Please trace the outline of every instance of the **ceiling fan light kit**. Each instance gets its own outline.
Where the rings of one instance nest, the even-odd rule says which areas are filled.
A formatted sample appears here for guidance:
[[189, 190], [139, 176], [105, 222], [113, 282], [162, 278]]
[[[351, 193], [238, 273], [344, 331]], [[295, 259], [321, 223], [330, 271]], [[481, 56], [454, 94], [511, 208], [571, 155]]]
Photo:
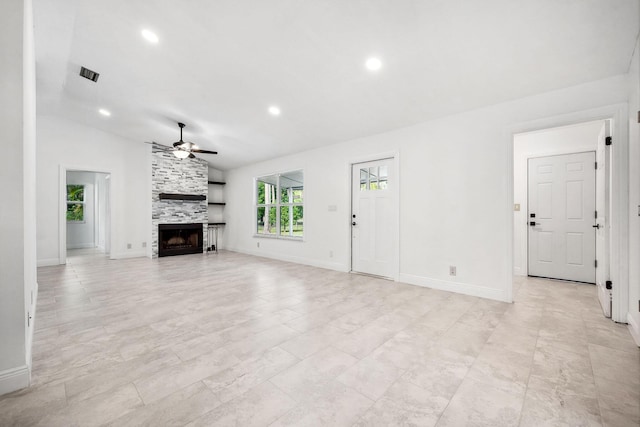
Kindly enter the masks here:
[[203, 150], [198, 148], [198, 146], [191, 142], [185, 141], [183, 140], [182, 129], [187, 125], [179, 122], [178, 125], [180, 128], [180, 140], [173, 143], [173, 147], [168, 147], [167, 150], [162, 151], [171, 151], [175, 157], [180, 159], [191, 158], [197, 158], [193, 153], [214, 154], [219, 154], [215, 151]]

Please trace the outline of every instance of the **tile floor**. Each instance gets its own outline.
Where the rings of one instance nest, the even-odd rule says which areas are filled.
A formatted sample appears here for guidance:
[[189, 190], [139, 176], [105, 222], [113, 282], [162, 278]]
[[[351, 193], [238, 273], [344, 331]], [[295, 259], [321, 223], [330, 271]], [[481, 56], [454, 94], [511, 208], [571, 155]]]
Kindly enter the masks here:
[[68, 266], [41, 268], [38, 273], [40, 286], [33, 352], [33, 387], [0, 397], [0, 426], [184, 425], [291, 426], [434, 426], [638, 426], [640, 422], [640, 352], [626, 328], [602, 317], [593, 286], [518, 277], [513, 305], [360, 276], [226, 252], [215, 255], [109, 261], [103, 257], [82, 253], [70, 256]]

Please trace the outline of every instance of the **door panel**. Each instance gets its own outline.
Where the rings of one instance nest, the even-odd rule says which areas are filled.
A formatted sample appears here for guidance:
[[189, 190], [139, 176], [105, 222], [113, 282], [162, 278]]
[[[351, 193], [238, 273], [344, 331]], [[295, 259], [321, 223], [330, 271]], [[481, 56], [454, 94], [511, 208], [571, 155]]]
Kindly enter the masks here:
[[392, 278], [394, 274], [394, 259], [396, 251], [396, 234], [397, 229], [394, 218], [395, 206], [395, 179], [392, 158], [376, 161], [352, 165], [352, 177], [353, 181], [352, 194], [352, 271]]
[[595, 282], [595, 230], [592, 226], [595, 209], [595, 152], [581, 153], [529, 159], [529, 275], [593, 283]]

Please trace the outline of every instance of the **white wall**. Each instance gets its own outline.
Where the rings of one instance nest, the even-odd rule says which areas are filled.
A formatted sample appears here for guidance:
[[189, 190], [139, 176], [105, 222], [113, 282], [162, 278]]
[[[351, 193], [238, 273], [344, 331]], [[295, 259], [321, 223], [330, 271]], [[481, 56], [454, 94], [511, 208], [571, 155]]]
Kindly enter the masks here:
[[[512, 277], [511, 240], [512, 233], [511, 188], [512, 129], [519, 124], [625, 102], [627, 98], [627, 79], [625, 75], [522, 99], [431, 121], [414, 126], [260, 163], [226, 172], [226, 248], [234, 250], [346, 271], [350, 269], [350, 162], [398, 153], [400, 169], [400, 254], [399, 277], [401, 281], [508, 301]], [[303, 242], [253, 237], [253, 177], [292, 169], [305, 169], [305, 237]], [[448, 275], [449, 265], [456, 265], [458, 274], [454, 282]], [[328, 211], [328, 205], [337, 205], [337, 211]]]
[[95, 200], [96, 188], [95, 182], [97, 174], [88, 172], [67, 171], [67, 185], [85, 185], [84, 198], [85, 203], [84, 210], [84, 221], [80, 222], [67, 222], [67, 238], [66, 245], [68, 249], [88, 248], [92, 248], [96, 247], [95, 235], [96, 225], [96, 214], [95, 210], [96, 204]]
[[[37, 154], [38, 159], [37, 192], [38, 202], [37, 212], [38, 260], [39, 265], [48, 265], [57, 264], [60, 256], [60, 222], [62, 214], [60, 203], [62, 199], [60, 184], [61, 165], [70, 170], [85, 170], [110, 173], [111, 245], [111, 259], [150, 255], [151, 198], [150, 146], [142, 143], [129, 140], [55, 116], [38, 116], [38, 129]], [[147, 242], [147, 248], [143, 248], [143, 242]], [[131, 248], [127, 249], [127, 244], [131, 244]]]
[[27, 323], [28, 315], [34, 316], [35, 301], [31, 299], [37, 295], [35, 252], [35, 237], [33, 217], [35, 209], [35, 65], [33, 49], [32, 1], [10, 0], [4, 2], [0, 16], [0, 90], [0, 128], [2, 132], [2, 154], [0, 158], [0, 190], [2, 194], [0, 211], [0, 394], [28, 386], [30, 380], [32, 321]]
[[629, 281], [630, 285], [629, 294], [629, 307], [628, 322], [636, 341], [640, 346], [640, 222], [640, 124], [638, 124], [640, 108], [640, 38], [636, 45], [629, 72], [630, 77], [629, 82], [629, 173], [630, 177], [629, 192], [630, 196], [629, 205], [629, 236]]
[[527, 215], [528, 209], [527, 197], [528, 193], [527, 182], [527, 163], [529, 158], [590, 151], [595, 151], [597, 147], [597, 140], [600, 129], [604, 124], [603, 120], [520, 134], [514, 136], [514, 204], [520, 204], [520, 211], [514, 211], [514, 274], [527, 276], [527, 247], [528, 219]]

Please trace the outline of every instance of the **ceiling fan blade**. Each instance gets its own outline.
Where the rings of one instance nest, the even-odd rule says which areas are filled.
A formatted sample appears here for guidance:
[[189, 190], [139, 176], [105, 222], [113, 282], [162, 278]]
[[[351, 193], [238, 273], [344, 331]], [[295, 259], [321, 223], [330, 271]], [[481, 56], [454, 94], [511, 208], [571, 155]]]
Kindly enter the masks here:
[[192, 149], [191, 152], [207, 154], [218, 154], [218, 152], [217, 151], [213, 151], [198, 149]]

